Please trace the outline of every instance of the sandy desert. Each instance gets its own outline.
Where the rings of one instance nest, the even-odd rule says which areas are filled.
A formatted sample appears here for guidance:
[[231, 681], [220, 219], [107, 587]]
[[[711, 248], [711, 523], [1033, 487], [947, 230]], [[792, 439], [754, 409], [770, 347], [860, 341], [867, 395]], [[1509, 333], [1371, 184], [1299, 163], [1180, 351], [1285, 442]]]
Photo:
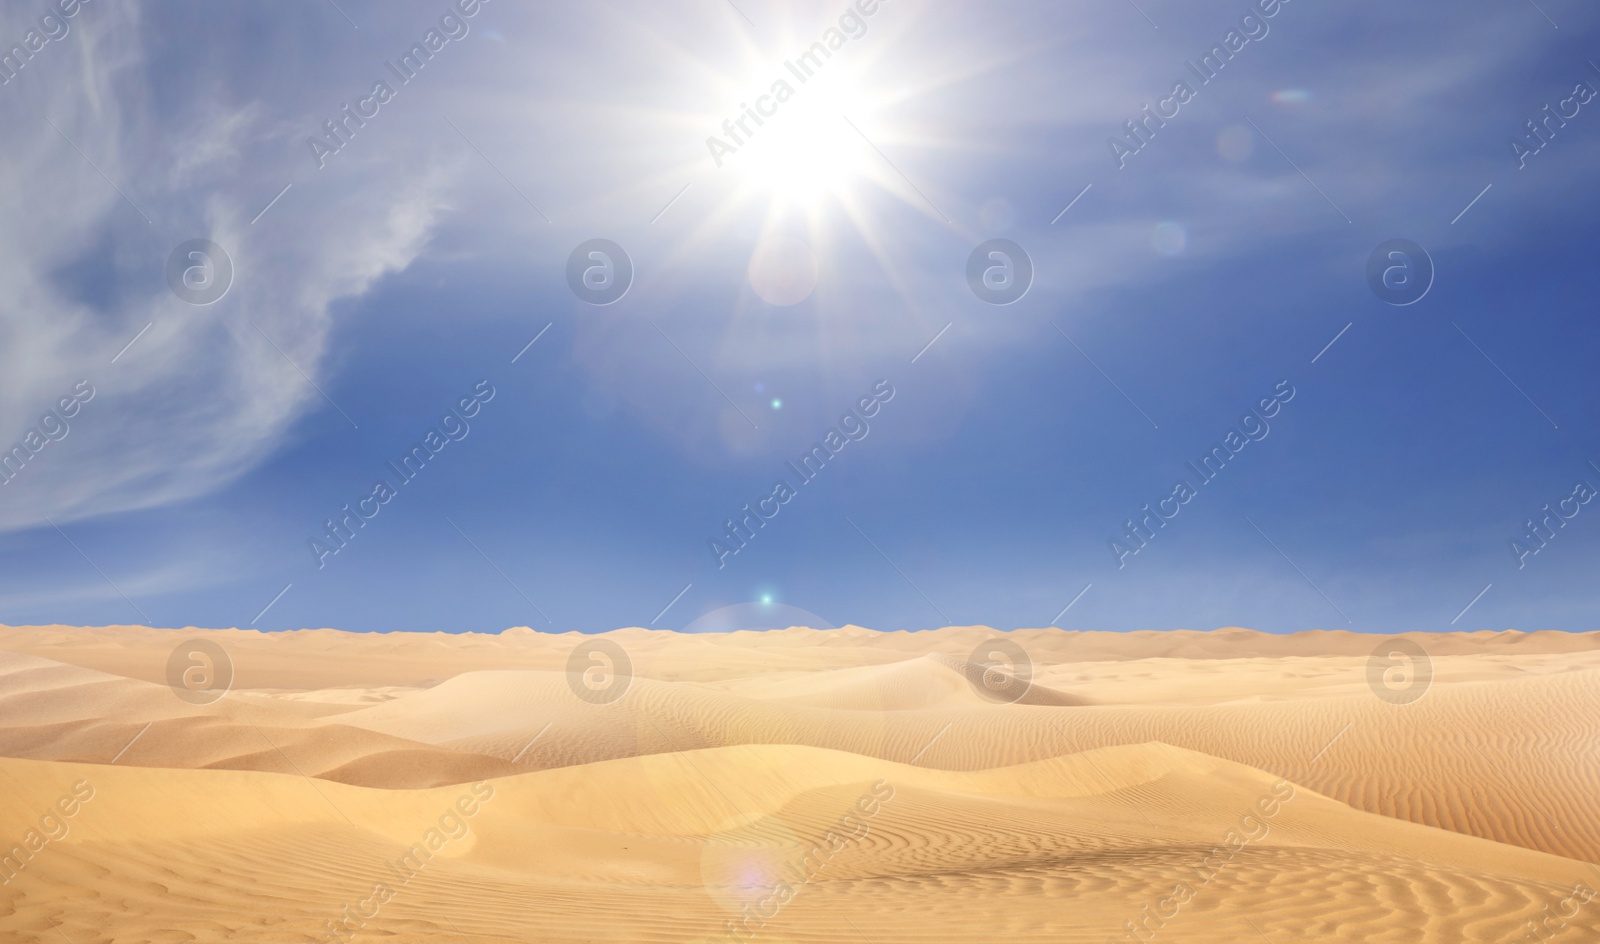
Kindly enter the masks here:
[[1502, 632], [1379, 637], [1347, 633], [994, 631], [980, 626], [891, 634], [856, 627], [706, 634], [624, 629], [605, 634], [381, 634], [49, 626], [0, 629], [0, 940], [34, 942], [864, 942], [1353, 942], [1392, 944], [1600, 941], [1600, 634]]

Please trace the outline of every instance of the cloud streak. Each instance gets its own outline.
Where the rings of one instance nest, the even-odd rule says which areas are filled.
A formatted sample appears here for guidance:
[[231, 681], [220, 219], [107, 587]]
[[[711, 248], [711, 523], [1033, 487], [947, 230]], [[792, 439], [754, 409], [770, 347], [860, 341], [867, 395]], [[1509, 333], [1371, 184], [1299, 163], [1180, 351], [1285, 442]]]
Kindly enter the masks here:
[[[17, 77], [4, 103], [12, 127], [33, 127], [0, 157], [0, 175], [27, 185], [5, 188], [0, 213], [18, 224], [0, 230], [0, 342], [0, 436], [10, 443], [77, 378], [88, 378], [102, 395], [48, 462], [49, 474], [21, 477], [0, 489], [0, 530], [37, 527], [47, 514], [59, 522], [180, 502], [216, 489], [270, 455], [290, 427], [321, 400], [308, 378], [322, 374], [337, 299], [358, 297], [383, 275], [405, 268], [422, 248], [437, 213], [444, 173], [426, 168], [398, 187], [373, 183], [394, 157], [379, 150], [353, 157], [313, 226], [282, 209], [252, 225], [262, 200], [255, 186], [273, 165], [260, 157], [276, 130], [261, 102], [235, 100], [202, 73], [186, 84], [187, 98], [154, 108], [148, 30], [137, 4], [96, 4], [81, 11], [74, 31]], [[170, 293], [161, 274], [171, 248], [197, 236], [221, 244], [235, 261], [237, 285], [215, 306], [193, 307]], [[6, 36], [22, 30], [28, 19], [9, 9], [0, 19]], [[280, 352], [249, 326], [253, 322], [275, 340]]]

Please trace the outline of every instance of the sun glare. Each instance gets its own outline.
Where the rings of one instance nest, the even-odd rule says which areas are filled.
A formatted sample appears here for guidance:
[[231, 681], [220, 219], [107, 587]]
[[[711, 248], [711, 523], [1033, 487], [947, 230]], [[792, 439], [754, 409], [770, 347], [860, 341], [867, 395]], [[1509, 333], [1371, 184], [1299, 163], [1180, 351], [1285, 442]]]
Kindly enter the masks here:
[[912, 289], [896, 273], [895, 247], [883, 228], [882, 213], [898, 202], [932, 218], [943, 217], [931, 200], [906, 177], [897, 161], [925, 159], [928, 148], [945, 146], [897, 116], [900, 107], [946, 79], [939, 76], [919, 76], [917, 65], [893, 64], [897, 38], [906, 27], [877, 18], [878, 2], [850, 6], [832, 19], [775, 29], [785, 37], [757, 43], [747, 38], [735, 71], [703, 71], [704, 97], [712, 109], [684, 117], [705, 136], [691, 164], [662, 182], [681, 188], [674, 180], [702, 181], [718, 194], [679, 251], [686, 254], [756, 219], [747, 270], [749, 294], [741, 305], [763, 305], [759, 310], [793, 308], [830, 289], [821, 278], [825, 259], [843, 243], [856, 239], [883, 268], [890, 288], [908, 298]]
[[874, 156], [845, 117], [848, 98], [831, 87], [806, 87], [769, 119], [728, 164], [738, 174], [747, 196], [758, 197], [763, 194], [778, 204], [807, 207], [826, 197], [842, 197], [851, 184], [871, 170], [868, 160]]

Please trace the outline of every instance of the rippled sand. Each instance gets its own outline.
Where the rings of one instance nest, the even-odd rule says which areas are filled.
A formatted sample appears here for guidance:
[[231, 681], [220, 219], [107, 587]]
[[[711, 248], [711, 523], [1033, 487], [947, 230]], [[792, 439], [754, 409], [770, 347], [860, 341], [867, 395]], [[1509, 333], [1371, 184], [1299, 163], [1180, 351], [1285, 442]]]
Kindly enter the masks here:
[[[597, 637], [510, 630], [499, 635], [375, 634], [34, 627], [0, 630], [0, 844], [0, 941], [298, 941], [1029, 941], [1512, 942], [1533, 932], [1578, 944], [1600, 933], [1600, 634], [1415, 634], [1432, 668], [1368, 666], [1381, 638], [1340, 632], [1269, 635], [1242, 630], [1114, 634], [959, 627], [913, 634], [847, 629], [694, 635], [627, 629]], [[219, 645], [233, 668], [229, 691], [181, 698], [168, 686], [168, 657], [202, 637]], [[574, 648], [602, 638], [622, 647], [633, 673], [621, 679], [608, 658], [581, 660], [589, 681], [566, 670]], [[1002, 638], [1031, 660], [1029, 685], [983, 669]]]

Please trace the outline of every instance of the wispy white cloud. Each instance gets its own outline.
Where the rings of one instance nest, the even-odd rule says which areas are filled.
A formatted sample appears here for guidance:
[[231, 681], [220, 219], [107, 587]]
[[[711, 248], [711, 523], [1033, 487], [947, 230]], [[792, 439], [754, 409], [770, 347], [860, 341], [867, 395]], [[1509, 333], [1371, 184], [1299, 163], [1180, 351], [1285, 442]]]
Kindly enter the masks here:
[[[326, 179], [314, 226], [287, 212], [250, 223], [282, 183], [267, 172], [281, 148], [267, 145], [280, 130], [263, 104], [229, 97], [219, 76], [192, 75], [182, 85], [186, 100], [154, 104], [153, 64], [139, 4], [93, 3], [72, 19], [73, 32], [29, 62], [0, 98], [14, 140], [0, 155], [0, 175], [12, 183], [0, 191], [0, 341], [0, 445], [17, 443], [78, 380], [89, 380], [97, 394], [71, 422], [70, 435], [30, 458], [0, 493], [0, 529], [11, 530], [79, 518], [182, 501], [212, 490], [261, 461], [320, 396], [300, 370], [322, 385], [334, 301], [360, 295], [384, 274], [406, 267], [424, 245], [438, 207], [444, 173], [426, 167], [395, 176], [373, 173], [398, 159], [377, 147], [352, 155]], [[180, 242], [204, 237], [224, 246], [234, 262], [236, 279], [224, 299], [208, 307], [193, 307], [171, 294], [163, 276], [167, 256]], [[0, 36], [23, 36], [32, 17], [13, 4], [0, 14]]]

